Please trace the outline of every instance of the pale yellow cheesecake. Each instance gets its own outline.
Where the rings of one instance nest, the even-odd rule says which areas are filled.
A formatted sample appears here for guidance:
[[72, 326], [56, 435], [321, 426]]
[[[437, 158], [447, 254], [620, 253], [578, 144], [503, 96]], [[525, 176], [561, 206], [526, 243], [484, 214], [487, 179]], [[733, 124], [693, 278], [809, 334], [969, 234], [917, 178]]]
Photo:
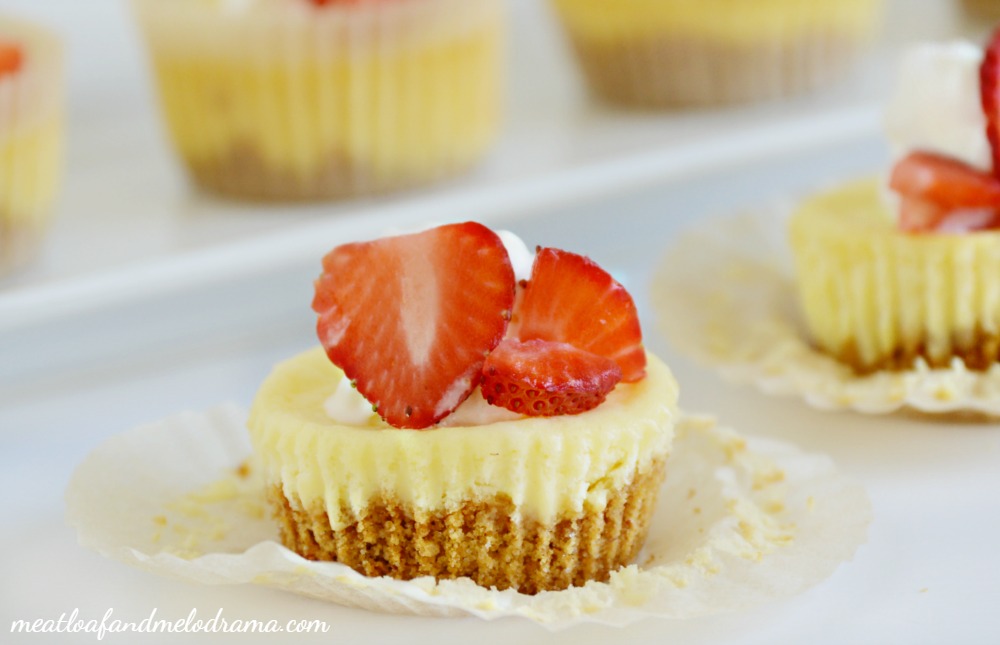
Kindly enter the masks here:
[[389, 0], [382, 2], [312, 2], [308, 0], [172, 0], [134, 0], [146, 36], [169, 134], [196, 183], [212, 191], [243, 198], [279, 200], [322, 199], [384, 192], [438, 181], [470, 168], [483, 156], [497, 134], [500, 108], [503, 13], [502, 0]]
[[801, 205], [790, 222], [790, 239], [795, 258], [799, 295], [810, 334], [818, 347], [863, 373], [911, 367], [921, 357], [932, 366], [946, 366], [957, 356], [971, 369], [985, 369], [1000, 359], [1000, 230], [987, 230], [955, 234], [902, 232], [881, 195], [878, 182], [873, 179], [854, 183], [813, 197]]
[[709, 105], [782, 97], [818, 87], [842, 75], [872, 37], [883, 1], [879, 0], [657, 0], [552, 0], [594, 93], [613, 102], [642, 106]]
[[677, 384], [666, 365], [649, 355], [646, 377], [636, 383], [620, 383], [600, 406], [580, 414], [551, 417], [510, 417], [474, 425], [438, 425], [422, 430], [394, 429], [375, 417], [363, 424], [346, 424], [332, 420], [324, 407], [343, 376], [319, 347], [278, 365], [261, 387], [252, 407], [249, 425], [254, 452], [262, 466], [285, 545], [309, 559], [338, 561], [370, 576], [458, 578], [465, 575], [485, 587], [514, 588], [524, 593], [565, 588], [592, 580], [606, 580], [610, 572], [632, 560], [642, 545], [672, 443], [677, 412]]
[[[63, 81], [61, 44], [56, 36], [36, 25], [0, 16], [0, 49], [8, 52], [10, 69], [0, 69], [0, 273], [20, 268], [37, 254], [52, 215], [60, 176], [63, 133]], [[16, 55], [16, 65], [10, 62]]]

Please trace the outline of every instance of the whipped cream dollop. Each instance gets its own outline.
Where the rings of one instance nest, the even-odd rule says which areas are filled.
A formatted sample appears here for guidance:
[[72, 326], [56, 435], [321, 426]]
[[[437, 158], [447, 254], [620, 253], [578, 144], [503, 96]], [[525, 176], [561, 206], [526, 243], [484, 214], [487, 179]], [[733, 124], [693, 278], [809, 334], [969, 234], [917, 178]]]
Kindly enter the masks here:
[[527, 246], [521, 238], [512, 232], [505, 230], [499, 230], [497, 233], [504, 245], [506, 249], [514, 271], [516, 281], [527, 280], [530, 278], [533, 262], [534, 264], [534, 253]]
[[986, 123], [981, 104], [979, 69], [983, 56], [982, 47], [968, 42], [954, 41], [943, 43], [924, 43], [908, 48], [902, 55], [897, 82], [885, 116], [885, 128], [894, 161], [915, 150], [935, 152], [956, 158], [984, 171], [991, 170], [991, 150], [986, 134]]
[[[324, 411], [331, 420], [346, 425], [364, 426], [377, 423], [379, 418], [371, 403], [352, 385], [349, 379], [342, 378], [333, 394], [324, 403]], [[453, 426], [465, 426], [482, 425], [520, 418], [521, 416], [504, 408], [488, 404], [477, 387], [457, 409], [440, 422], [440, 425]], [[501, 230], [497, 232], [507, 251], [514, 271], [516, 281], [526, 280], [530, 278], [534, 255], [520, 237], [509, 231]]]
[[348, 378], [341, 378], [335, 391], [324, 403], [324, 409], [328, 417], [344, 425], [367, 425], [378, 418], [373, 408], [373, 404], [364, 398]]

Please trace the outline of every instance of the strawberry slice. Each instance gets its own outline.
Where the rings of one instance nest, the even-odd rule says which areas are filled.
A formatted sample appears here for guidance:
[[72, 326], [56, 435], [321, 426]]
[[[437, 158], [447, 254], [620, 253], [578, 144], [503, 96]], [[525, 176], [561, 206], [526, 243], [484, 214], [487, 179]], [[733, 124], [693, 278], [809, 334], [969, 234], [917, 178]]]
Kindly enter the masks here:
[[902, 231], [912, 233], [932, 232], [957, 234], [992, 229], [1000, 226], [1000, 208], [969, 208], [947, 209], [926, 200], [912, 197], [904, 197], [901, 202], [899, 226]]
[[515, 279], [508, 255], [499, 237], [483, 225], [471, 222], [444, 226], [419, 233], [339, 246], [323, 258], [323, 275], [316, 281], [313, 308], [319, 315], [317, 333], [331, 361], [340, 367], [388, 424], [398, 428], [422, 428], [432, 425], [455, 409], [479, 383], [485, 358], [504, 337], [514, 299]]
[[605, 271], [587, 257], [552, 248], [538, 249], [532, 269], [532, 273], [515, 314], [517, 322], [510, 334], [523, 341], [543, 340], [570, 344], [578, 349], [614, 360], [621, 368], [623, 382], [635, 382], [645, 375], [646, 358], [638, 316], [633, 300], [626, 290]]
[[902, 195], [930, 202], [944, 209], [969, 208], [990, 208], [1000, 206], [1000, 180], [992, 174], [981, 171], [959, 160], [934, 153], [918, 151], [911, 153], [895, 164], [890, 179], [889, 187]]
[[17, 72], [21, 68], [23, 61], [23, 55], [20, 47], [12, 43], [0, 41], [0, 77], [6, 74], [12, 74]]
[[622, 370], [614, 360], [585, 351], [566, 343], [538, 340], [520, 341], [508, 337], [487, 358], [483, 369], [482, 392], [487, 402], [527, 416], [549, 416], [578, 414], [594, 408], [605, 400], [606, 396], [622, 378]]
[[935, 231], [940, 223], [948, 216], [948, 210], [937, 205], [932, 202], [915, 197], [908, 197], [904, 196], [901, 201], [900, 206], [899, 229], [905, 232], [918, 233]]
[[990, 144], [993, 160], [993, 172], [1000, 177], [1000, 28], [992, 36], [986, 47], [984, 57], [980, 67], [980, 85], [981, 103], [986, 119], [986, 134]]

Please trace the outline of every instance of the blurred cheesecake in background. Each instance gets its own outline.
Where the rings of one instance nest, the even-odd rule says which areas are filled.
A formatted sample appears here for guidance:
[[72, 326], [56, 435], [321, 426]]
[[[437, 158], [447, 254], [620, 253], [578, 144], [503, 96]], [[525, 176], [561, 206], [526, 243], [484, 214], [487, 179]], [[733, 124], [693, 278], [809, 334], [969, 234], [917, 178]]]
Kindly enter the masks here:
[[782, 98], [823, 86], [844, 76], [873, 37], [883, 3], [879, 0], [617, 0], [552, 0], [594, 94], [613, 103], [642, 107], [709, 106]]
[[136, 0], [132, 1], [145, 34], [171, 139], [197, 185], [210, 191], [239, 198], [267, 200], [319, 200], [385, 192], [429, 183], [468, 170], [482, 157], [496, 136], [499, 121], [504, 10], [503, 0]]
[[959, 0], [963, 8], [970, 14], [985, 19], [1000, 20], [1000, 0]]
[[1000, 20], [1000, 0], [957, 0], [961, 7], [964, 18], [968, 20], [968, 26], [977, 29], [986, 29], [994, 27]]
[[890, 370], [910, 370], [922, 363], [933, 368], [994, 369], [1000, 360], [1000, 139], [996, 135], [1000, 130], [1000, 33], [987, 48], [965, 42], [924, 43], [909, 47], [903, 54], [895, 90], [886, 115], [886, 132], [894, 162], [887, 176], [847, 184], [806, 200], [790, 219], [790, 239], [795, 258], [800, 301], [810, 335], [815, 345], [861, 374]]
[[63, 129], [63, 72], [61, 43], [56, 36], [39, 26], [0, 14], [0, 275], [22, 267], [37, 255], [52, 213], [60, 175]]

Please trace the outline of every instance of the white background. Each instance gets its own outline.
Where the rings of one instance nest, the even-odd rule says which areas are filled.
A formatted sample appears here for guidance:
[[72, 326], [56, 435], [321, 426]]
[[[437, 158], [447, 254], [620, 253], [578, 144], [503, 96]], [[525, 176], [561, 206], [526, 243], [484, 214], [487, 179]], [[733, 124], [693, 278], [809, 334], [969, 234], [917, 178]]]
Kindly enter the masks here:
[[[818, 95], [776, 105], [669, 115], [620, 113], [588, 103], [541, 3], [515, 0], [506, 133], [492, 157], [470, 177], [403, 197], [319, 207], [263, 208], [215, 201], [192, 193], [165, 145], [139, 44], [125, 4], [112, 0], [2, 0], [0, 8], [43, 19], [63, 30], [70, 46], [70, 124], [65, 189], [45, 257], [33, 270], [0, 284], [0, 558], [0, 643], [13, 619], [55, 618], [78, 607], [83, 618], [98, 618], [112, 607], [117, 617], [138, 622], [156, 607], [160, 618], [184, 618], [193, 607], [208, 618], [221, 607], [226, 618], [318, 618], [331, 623], [324, 642], [451, 642], [918, 643], [1000, 643], [1000, 561], [995, 544], [1000, 531], [1000, 426], [909, 417], [876, 418], [812, 411], [798, 401], [769, 399], [749, 389], [732, 386], [670, 351], [657, 333], [646, 296], [652, 269], [678, 230], [693, 221], [797, 196], [843, 179], [880, 170], [886, 155], [879, 137], [879, 109], [899, 46], [910, 40], [968, 30], [947, 1], [915, 0], [893, 2], [883, 42], [853, 80]], [[647, 621], [622, 631], [588, 626], [553, 635], [523, 621], [436, 620], [369, 614], [253, 587], [202, 587], [156, 578], [81, 549], [63, 519], [62, 493], [75, 465], [104, 438], [183, 409], [203, 409], [226, 399], [246, 404], [273, 363], [315, 342], [308, 303], [320, 253], [343, 240], [378, 234], [389, 226], [472, 218], [514, 230], [530, 244], [553, 245], [589, 254], [621, 277], [638, 301], [649, 345], [676, 369], [686, 409], [712, 412], [744, 432], [778, 437], [833, 456], [842, 469], [864, 481], [877, 513], [868, 544], [829, 580], [803, 595], [736, 614], [682, 622]], [[222, 636], [124, 636], [108, 642], [213, 642]], [[15, 642], [93, 642], [93, 636], [13, 635]], [[278, 638], [244, 636], [229, 640], [283, 642]]]

